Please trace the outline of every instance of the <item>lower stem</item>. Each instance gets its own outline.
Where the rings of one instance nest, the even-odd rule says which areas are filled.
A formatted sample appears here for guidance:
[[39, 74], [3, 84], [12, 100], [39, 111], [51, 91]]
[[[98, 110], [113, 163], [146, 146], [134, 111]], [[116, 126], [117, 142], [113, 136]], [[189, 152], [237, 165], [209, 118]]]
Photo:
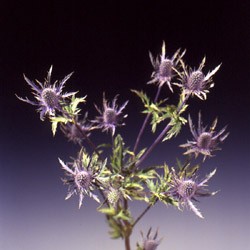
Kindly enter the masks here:
[[[131, 250], [130, 243], [130, 237], [132, 229], [131, 225], [128, 221], [124, 221], [124, 223], [126, 228], [125, 237], [124, 242], [125, 240], [125, 250]], [[124, 197], [124, 209], [127, 210], [128, 208], [128, 202]]]
[[130, 236], [131, 235], [125, 237], [125, 250], [131, 250], [130, 245]]

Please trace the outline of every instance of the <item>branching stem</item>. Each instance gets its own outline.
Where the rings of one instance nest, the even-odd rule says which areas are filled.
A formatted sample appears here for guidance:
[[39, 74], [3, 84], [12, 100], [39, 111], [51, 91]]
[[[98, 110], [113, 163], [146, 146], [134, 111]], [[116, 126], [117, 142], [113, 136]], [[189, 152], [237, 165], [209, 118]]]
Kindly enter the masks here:
[[[146, 116], [142, 126], [137, 137], [136, 142], [134, 146], [133, 152], [135, 153], [138, 147], [139, 143], [144, 131], [150, 117], [150, 113], [148, 113], [147, 116]], [[159, 97], [162, 85], [159, 85], [157, 91], [154, 101], [154, 102], [158, 102], [157, 101]]]
[[[136, 167], [138, 167], [150, 154], [157, 145], [161, 142], [163, 138], [169, 130], [170, 129], [172, 125], [171, 124], [171, 119], [169, 122], [156, 139], [151, 145], [148, 149], [142, 156], [138, 162], [136, 163]], [[182, 109], [182, 108], [186, 103], [190, 95], [186, 95], [184, 99], [180, 105], [179, 106], [177, 110], [177, 115]]]
[[133, 225], [133, 227], [139, 222], [144, 215], [148, 212], [151, 207], [158, 202], [158, 197], [155, 202], [154, 203], [154, 204], [149, 204], [145, 209], [138, 217], [134, 222]]

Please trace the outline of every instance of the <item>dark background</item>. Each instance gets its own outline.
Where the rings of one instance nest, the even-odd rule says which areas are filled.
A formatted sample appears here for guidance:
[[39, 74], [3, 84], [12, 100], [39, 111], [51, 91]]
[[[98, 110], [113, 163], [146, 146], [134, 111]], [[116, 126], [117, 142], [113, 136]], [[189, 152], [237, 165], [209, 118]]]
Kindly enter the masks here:
[[[68, 143], [60, 133], [53, 139], [48, 120], [42, 122], [32, 106], [18, 101], [14, 94], [32, 99], [29, 86], [24, 82], [23, 72], [31, 79], [43, 80], [50, 66], [53, 65], [52, 80], [61, 79], [67, 74], [74, 71], [73, 75], [66, 85], [65, 91], [79, 90], [79, 96], [89, 95], [84, 110], [90, 110], [92, 117], [96, 114], [92, 102], [101, 105], [103, 90], [109, 99], [119, 94], [119, 105], [128, 99], [130, 100], [126, 111], [129, 115], [126, 121], [127, 127], [119, 130], [128, 144], [132, 144], [144, 117], [140, 114], [141, 104], [129, 89], [144, 89], [153, 97], [155, 91], [154, 87], [145, 84], [150, 78], [152, 70], [148, 55], [149, 50], [155, 55], [160, 53], [163, 40], [166, 41], [167, 54], [171, 56], [179, 47], [188, 49], [184, 59], [193, 67], [197, 67], [205, 54], [207, 58], [205, 73], [213, 69], [222, 62], [222, 67], [214, 77], [215, 85], [205, 102], [193, 98], [190, 102], [189, 113], [196, 119], [198, 110], [202, 111], [204, 123], [211, 123], [215, 117], [219, 117], [218, 130], [227, 124], [230, 137], [225, 141], [222, 151], [216, 153], [217, 157], [207, 160], [201, 172], [206, 174], [217, 167], [217, 174], [210, 183], [210, 190], [221, 190], [215, 197], [203, 200], [198, 205], [206, 219], [201, 220], [188, 210], [181, 212], [159, 204], [147, 214], [142, 222], [138, 224], [132, 237], [133, 249], [136, 241], [140, 240], [139, 230], [147, 231], [151, 225], [155, 230], [159, 226], [160, 235], [165, 237], [158, 249], [197, 249], [232, 250], [249, 248], [250, 220], [250, 188], [249, 177], [250, 173], [249, 140], [250, 117], [249, 113], [250, 101], [249, 80], [250, 58], [250, 2], [246, 0], [237, 1], [166, 1], [112, 1], [72, 2], [43, 1], [2, 3], [0, 18], [0, 99], [1, 103], [0, 188], [0, 249], [7, 250], [101, 249], [111, 249], [123, 249], [122, 242], [109, 240], [107, 227], [102, 216], [96, 212], [96, 204], [87, 198], [82, 209], [78, 210], [76, 197], [64, 202], [66, 189], [61, 182], [62, 173], [57, 158], [67, 161], [70, 156], [75, 156], [78, 148]], [[181, 157], [182, 151], [177, 146], [191, 136], [186, 126], [178, 138], [157, 148], [146, 164], [168, 162], [173, 165], [175, 157]], [[132, 202], [133, 211], [137, 214], [144, 208], [144, 204]], [[148, 132], [144, 138], [144, 145], [152, 141], [152, 136]], [[98, 142], [108, 138], [97, 135], [94, 139]], [[165, 97], [170, 96], [170, 91], [166, 88], [164, 93]]]

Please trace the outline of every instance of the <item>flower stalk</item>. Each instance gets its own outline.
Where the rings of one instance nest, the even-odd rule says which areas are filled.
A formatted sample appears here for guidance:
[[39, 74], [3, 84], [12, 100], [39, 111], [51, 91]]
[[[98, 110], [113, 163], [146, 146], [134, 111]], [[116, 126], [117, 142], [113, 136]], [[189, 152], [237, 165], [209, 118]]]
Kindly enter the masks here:
[[[142, 162], [148, 157], [153, 150], [162, 140], [166, 134], [170, 129], [172, 126], [172, 120], [169, 121], [169, 122], [162, 131], [151, 145], [140, 159], [136, 164], [136, 167], [139, 167]], [[178, 116], [183, 107], [186, 103], [190, 95], [188, 94], [186, 94], [184, 99], [181, 103], [181, 104], [178, 108], [176, 113], [177, 113]]]
[[[148, 113], [144, 120], [143, 124], [136, 139], [136, 140], [133, 151], [134, 152], [136, 153], [139, 143], [143, 134], [145, 129], [150, 117], [150, 113]], [[157, 89], [157, 92], [155, 97], [154, 102], [157, 102], [161, 91], [163, 85], [159, 85]]]

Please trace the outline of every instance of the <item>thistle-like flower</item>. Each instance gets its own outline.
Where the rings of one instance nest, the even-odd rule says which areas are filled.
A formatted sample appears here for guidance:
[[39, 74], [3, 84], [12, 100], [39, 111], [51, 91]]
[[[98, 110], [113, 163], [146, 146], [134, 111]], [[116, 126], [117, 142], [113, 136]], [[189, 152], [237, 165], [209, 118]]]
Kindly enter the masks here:
[[102, 129], [102, 131], [111, 131], [112, 135], [114, 135], [116, 127], [125, 125], [126, 124], [121, 121], [128, 116], [121, 113], [126, 106], [128, 102], [127, 100], [119, 109], [116, 103], [118, 95], [113, 100], [111, 106], [108, 102], [105, 97], [105, 95], [103, 95], [103, 108], [102, 112], [95, 104], [95, 106], [97, 110], [100, 114], [102, 116], [97, 116], [95, 120], [91, 121], [95, 124], [97, 124], [97, 128]]
[[143, 250], [156, 250], [160, 243], [162, 239], [158, 239], [157, 241], [158, 231], [158, 229], [156, 232], [153, 237], [151, 234], [151, 232], [152, 228], [150, 228], [145, 238], [142, 232], [141, 233], [143, 240], [142, 246], [139, 246], [138, 244], [138, 249]]
[[184, 60], [180, 60], [180, 61], [182, 65], [183, 71], [181, 74], [177, 72], [180, 77], [180, 82], [182, 83], [173, 83], [176, 85], [182, 88], [185, 94], [194, 95], [203, 100], [207, 99], [206, 98], [207, 93], [209, 93], [209, 89], [213, 87], [214, 85], [212, 78], [212, 77], [219, 69], [221, 65], [222, 64], [219, 65], [213, 70], [206, 75], [202, 72], [202, 70], [205, 65], [206, 58], [204, 57], [202, 61], [197, 70], [189, 68], [189, 70], [187, 67], [183, 61]]
[[162, 48], [162, 52], [159, 59], [158, 55], [155, 59], [154, 59], [151, 53], [149, 53], [151, 63], [152, 63], [154, 70], [151, 76], [152, 80], [148, 82], [148, 84], [155, 83], [161, 86], [166, 83], [171, 91], [173, 92], [172, 86], [171, 85], [171, 81], [174, 75], [174, 71], [177, 71], [177, 66], [180, 60], [183, 56], [185, 54], [185, 50], [181, 55], [180, 53], [180, 49], [175, 52], [171, 59], [167, 58], [165, 54], [165, 42], [163, 42]]
[[86, 113], [83, 119], [84, 120], [78, 121], [78, 116], [76, 119], [75, 123], [67, 123], [65, 124], [61, 123], [61, 129], [63, 133], [68, 139], [68, 140], [73, 142], [73, 143], [81, 145], [82, 141], [88, 137], [90, 136], [91, 132], [94, 128], [90, 123], [87, 123], [87, 113]]
[[111, 185], [105, 192], [108, 202], [112, 207], [117, 207], [118, 202], [121, 200], [122, 195], [120, 190], [116, 188], [113, 188]]
[[101, 189], [101, 182], [99, 181], [99, 177], [103, 168], [105, 167], [107, 161], [101, 162], [98, 161], [98, 156], [94, 155], [91, 157], [87, 155], [84, 151], [80, 151], [78, 158], [74, 161], [71, 167], [70, 167], [61, 160], [59, 159], [62, 168], [66, 174], [69, 178], [63, 180], [64, 184], [69, 184], [68, 193], [65, 199], [69, 199], [72, 195], [77, 194], [79, 195], [79, 209], [82, 205], [83, 199], [85, 195], [87, 195], [92, 198], [98, 202], [100, 202], [98, 196], [93, 193], [94, 189], [97, 187]]
[[199, 182], [197, 182], [196, 178], [195, 173], [190, 177], [192, 178], [187, 178], [184, 176], [178, 177], [174, 169], [172, 169], [172, 178], [171, 187], [169, 191], [167, 193], [171, 195], [172, 197], [176, 198], [179, 204], [179, 208], [181, 207], [188, 206], [198, 217], [203, 218], [204, 218], [200, 211], [196, 208], [192, 201], [198, 201], [197, 198], [200, 197], [206, 197], [211, 196], [216, 194], [218, 192], [210, 192], [205, 188], [207, 185], [208, 180], [216, 173], [216, 169], [213, 171], [208, 175], [206, 177], [203, 181]]
[[45, 83], [42, 83], [37, 80], [35, 81], [39, 84], [37, 86], [33, 81], [29, 80], [24, 74], [24, 79], [28, 84], [32, 88], [34, 97], [35, 97], [36, 101], [32, 101], [27, 98], [22, 98], [18, 96], [16, 97], [19, 99], [32, 105], [38, 106], [38, 107], [37, 111], [40, 112], [40, 119], [43, 120], [48, 113], [50, 117], [51, 116], [54, 116], [56, 110], [61, 111], [62, 109], [62, 103], [64, 99], [73, 95], [77, 93], [76, 92], [72, 93], [67, 93], [63, 94], [62, 91], [66, 82], [71, 76], [73, 72], [66, 76], [58, 83], [58, 81], [55, 81], [54, 84], [51, 84], [51, 80], [52, 66], [51, 66], [48, 72], [47, 77], [44, 82]]
[[180, 147], [186, 148], [188, 150], [183, 154], [194, 154], [196, 158], [199, 154], [205, 155], [204, 156], [203, 161], [205, 160], [208, 155], [210, 157], [213, 156], [211, 153], [216, 150], [221, 150], [218, 146], [218, 144], [223, 142], [227, 137], [230, 133], [224, 133], [226, 129], [226, 126], [222, 129], [217, 133], [216, 134], [215, 128], [217, 124], [217, 119], [215, 119], [209, 130], [207, 130], [207, 126], [203, 127], [201, 119], [201, 113], [199, 113], [198, 122], [198, 126], [197, 131], [195, 128], [192, 121], [191, 117], [189, 115], [189, 124], [191, 132], [194, 138], [194, 140], [193, 141], [189, 141], [185, 144], [180, 145]]

